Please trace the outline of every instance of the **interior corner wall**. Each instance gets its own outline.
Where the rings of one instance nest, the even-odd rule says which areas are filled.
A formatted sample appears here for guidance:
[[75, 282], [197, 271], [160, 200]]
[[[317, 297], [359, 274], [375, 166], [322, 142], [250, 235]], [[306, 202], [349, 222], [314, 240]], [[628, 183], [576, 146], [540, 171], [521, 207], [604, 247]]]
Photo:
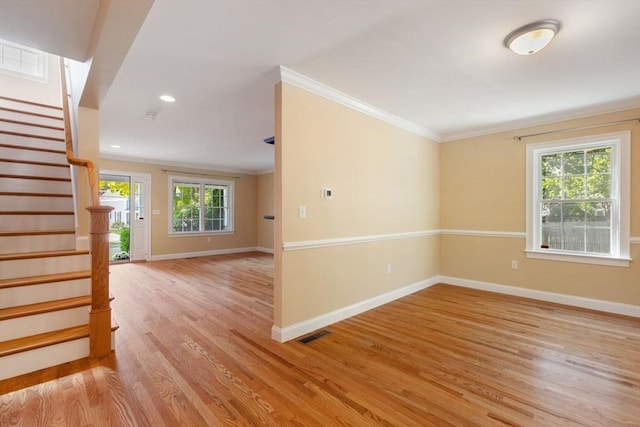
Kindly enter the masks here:
[[[579, 131], [556, 133], [514, 141], [513, 136], [586, 126], [640, 117], [640, 108], [530, 128], [444, 143], [440, 150], [440, 214], [443, 233], [440, 237], [440, 272], [443, 276], [515, 287], [625, 304], [640, 305], [640, 246], [637, 241], [640, 234], [640, 124], [636, 121]], [[526, 180], [526, 148], [529, 144], [618, 131], [631, 130], [631, 235], [636, 243], [631, 245], [632, 262], [628, 268], [533, 259], [525, 257], [525, 238], [516, 236], [525, 232]], [[515, 232], [516, 235], [497, 237], [485, 232]], [[511, 269], [512, 260], [518, 261], [518, 269]]]
[[[276, 271], [274, 313], [274, 326], [285, 329], [362, 302], [418, 284], [438, 275], [439, 173], [439, 144], [357, 111], [286, 83], [276, 86], [276, 207], [281, 209], [276, 214]], [[332, 200], [322, 199], [321, 194], [324, 187], [332, 189]], [[306, 207], [306, 219], [299, 218], [299, 206]]]
[[274, 221], [263, 218], [266, 215], [275, 215], [274, 204], [274, 173], [257, 175], [257, 248], [264, 250], [273, 250], [274, 246]]
[[[255, 175], [236, 174], [155, 164], [108, 159], [100, 159], [100, 169], [117, 172], [142, 173], [151, 175], [151, 210], [157, 212], [151, 216], [151, 259], [165, 259], [212, 254], [218, 252], [233, 252], [237, 250], [253, 250], [256, 246], [256, 179]], [[234, 181], [234, 232], [230, 234], [220, 234], [188, 236], [169, 236], [169, 175], [176, 175], [180, 177], [180, 173], [167, 173], [162, 169], [178, 170], [187, 174], [219, 175], [226, 176], [239, 176]]]

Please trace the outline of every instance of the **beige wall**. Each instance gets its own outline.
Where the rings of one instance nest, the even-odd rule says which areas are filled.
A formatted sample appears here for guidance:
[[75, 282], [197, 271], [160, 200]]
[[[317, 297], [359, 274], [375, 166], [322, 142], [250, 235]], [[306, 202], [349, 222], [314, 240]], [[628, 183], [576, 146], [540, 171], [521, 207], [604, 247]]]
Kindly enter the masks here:
[[[488, 231], [525, 232], [526, 174], [526, 144], [630, 129], [632, 133], [631, 154], [631, 236], [640, 236], [640, 125], [638, 121], [586, 130], [553, 134], [526, 139], [519, 142], [513, 140], [513, 136], [596, 124], [639, 117], [640, 109], [626, 111], [468, 139], [441, 144], [440, 153], [440, 189], [441, 229]], [[640, 305], [640, 245], [631, 246], [633, 261], [628, 268], [590, 265], [525, 258], [525, 238], [442, 235], [440, 249], [440, 274], [448, 276], [623, 303]], [[511, 260], [518, 260], [518, 270], [511, 270]]]
[[[151, 215], [151, 256], [176, 255], [183, 253], [203, 252], [219, 250], [256, 247], [256, 199], [256, 177], [252, 175], [245, 175], [175, 167], [106, 159], [100, 159], [100, 170], [142, 173], [151, 174], [151, 209], [160, 211], [160, 215]], [[184, 172], [198, 173], [222, 177], [227, 176], [239, 176], [235, 181], [235, 202], [234, 223], [235, 233], [226, 235], [214, 235], [169, 237], [168, 196], [168, 178], [170, 174], [180, 176], [179, 173], [167, 173], [161, 169], [177, 170]]]
[[43, 82], [16, 77], [0, 72], [0, 95], [2, 96], [14, 98], [56, 106], [62, 106], [61, 96], [60, 69], [59, 57], [54, 55], [48, 54], [48, 77], [47, 81]]
[[270, 173], [257, 176], [257, 247], [265, 249], [274, 249], [274, 221], [262, 218], [265, 215], [275, 215], [274, 200], [274, 174]]
[[[276, 87], [276, 210], [276, 241], [275, 326], [286, 327], [347, 306], [430, 278], [438, 274], [438, 236], [426, 236], [299, 250], [282, 250], [282, 245], [298, 242], [435, 230], [439, 224], [439, 145], [421, 137], [351, 109], [285, 83]], [[333, 189], [333, 200], [321, 199], [321, 190], [324, 186]], [[298, 219], [299, 205], [306, 205], [307, 219]], [[391, 274], [386, 273], [387, 264], [391, 264]]]

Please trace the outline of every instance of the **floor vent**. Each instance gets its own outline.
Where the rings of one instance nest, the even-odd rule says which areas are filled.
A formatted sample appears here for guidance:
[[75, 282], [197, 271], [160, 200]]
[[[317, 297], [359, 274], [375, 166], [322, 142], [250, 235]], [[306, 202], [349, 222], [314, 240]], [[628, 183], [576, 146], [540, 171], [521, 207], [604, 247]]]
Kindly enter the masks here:
[[331, 333], [328, 331], [323, 329], [300, 339], [298, 341], [303, 344], [307, 344], [320, 338]]

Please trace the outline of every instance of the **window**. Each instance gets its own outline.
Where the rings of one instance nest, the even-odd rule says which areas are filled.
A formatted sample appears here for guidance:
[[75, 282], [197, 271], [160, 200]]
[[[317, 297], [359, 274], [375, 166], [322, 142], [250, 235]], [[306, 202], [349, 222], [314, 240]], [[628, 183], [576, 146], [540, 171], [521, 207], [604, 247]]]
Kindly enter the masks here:
[[171, 207], [170, 234], [216, 233], [233, 231], [233, 182], [229, 181], [175, 177], [170, 177], [169, 182]]
[[627, 266], [629, 259], [629, 179], [630, 132], [622, 132], [583, 138], [527, 145], [527, 257], [588, 263]]
[[46, 82], [48, 77], [47, 58], [46, 53], [38, 50], [0, 39], [0, 68], [4, 73], [18, 77], [26, 77], [38, 81]]

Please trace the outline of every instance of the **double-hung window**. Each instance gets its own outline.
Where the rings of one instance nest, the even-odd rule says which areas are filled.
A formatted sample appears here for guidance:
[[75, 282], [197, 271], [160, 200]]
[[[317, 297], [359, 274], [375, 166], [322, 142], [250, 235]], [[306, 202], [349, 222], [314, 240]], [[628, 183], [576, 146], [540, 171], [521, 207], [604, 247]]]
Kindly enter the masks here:
[[579, 262], [626, 266], [629, 260], [629, 180], [630, 132], [621, 132], [538, 144], [527, 145], [527, 257]]
[[171, 176], [169, 180], [170, 197], [170, 226], [169, 233], [174, 235], [203, 233], [207, 234], [214, 233], [223, 233], [233, 232], [233, 182], [224, 180], [199, 179]]

